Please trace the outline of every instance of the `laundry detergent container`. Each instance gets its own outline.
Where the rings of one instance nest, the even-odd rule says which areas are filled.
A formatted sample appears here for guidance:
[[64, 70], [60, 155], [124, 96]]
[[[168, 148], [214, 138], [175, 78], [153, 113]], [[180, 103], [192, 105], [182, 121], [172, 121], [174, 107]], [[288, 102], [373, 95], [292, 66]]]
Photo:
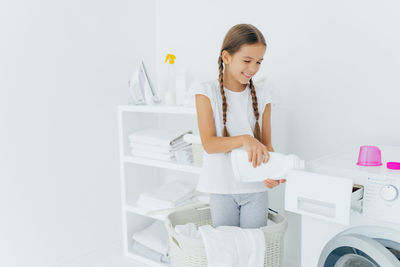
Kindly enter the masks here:
[[[204, 225], [212, 225], [210, 209], [209, 205], [204, 205], [202, 206], [192, 207], [170, 213], [165, 221], [169, 236], [170, 253], [171, 267], [207, 267], [207, 260], [205, 248], [201, 238], [193, 238], [176, 233], [175, 228], [176, 225], [183, 225], [189, 223], [194, 223], [198, 229], [198, 227]], [[266, 245], [265, 247], [264, 266], [273, 267], [283, 266], [284, 235], [287, 228], [287, 219], [276, 212], [270, 211], [268, 214], [268, 225], [260, 228], [264, 233]]]

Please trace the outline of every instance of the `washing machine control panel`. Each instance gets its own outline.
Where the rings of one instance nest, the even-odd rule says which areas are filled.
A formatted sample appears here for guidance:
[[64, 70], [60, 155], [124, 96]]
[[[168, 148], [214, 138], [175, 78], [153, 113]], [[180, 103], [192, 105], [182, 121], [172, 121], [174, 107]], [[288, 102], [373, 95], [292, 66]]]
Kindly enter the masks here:
[[380, 189], [380, 194], [382, 198], [383, 199], [387, 201], [393, 201], [397, 199], [398, 197], [398, 190], [396, 186], [389, 184], [385, 185]]
[[371, 217], [375, 219], [382, 220], [388, 222], [400, 223], [400, 196], [399, 198], [400, 181], [394, 177], [387, 176], [381, 175], [375, 176], [369, 176], [365, 185], [364, 193], [363, 206], [363, 212], [366, 216]]

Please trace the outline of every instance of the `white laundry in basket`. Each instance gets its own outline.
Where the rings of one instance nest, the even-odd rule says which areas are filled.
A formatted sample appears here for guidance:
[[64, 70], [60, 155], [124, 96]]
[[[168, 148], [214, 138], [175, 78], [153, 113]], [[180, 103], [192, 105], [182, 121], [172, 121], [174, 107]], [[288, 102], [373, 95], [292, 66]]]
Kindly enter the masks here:
[[188, 223], [184, 225], [176, 225], [175, 228], [176, 233], [192, 238], [200, 238], [200, 234], [195, 224], [193, 223]]
[[231, 226], [221, 226], [214, 228], [209, 225], [205, 225], [198, 228], [203, 240], [206, 252], [208, 264], [208, 267], [246, 267], [250, 266], [255, 267], [264, 267], [265, 243], [265, 237], [263, 231], [259, 229], [247, 229]]

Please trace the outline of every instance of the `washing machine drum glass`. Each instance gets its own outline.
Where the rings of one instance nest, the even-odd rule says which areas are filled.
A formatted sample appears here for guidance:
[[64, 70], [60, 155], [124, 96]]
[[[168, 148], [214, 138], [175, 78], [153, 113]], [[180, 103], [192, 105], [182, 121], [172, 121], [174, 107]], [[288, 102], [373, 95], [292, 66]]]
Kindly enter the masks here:
[[390, 241], [370, 238], [359, 234], [351, 234], [347, 235], [338, 235], [328, 242], [324, 248], [320, 256], [318, 267], [396, 267], [400, 267], [400, 260], [398, 252], [400, 251], [400, 244]]
[[362, 256], [355, 254], [347, 254], [339, 258], [339, 260], [337, 260], [334, 266], [335, 267], [376, 267], [377, 265], [372, 262], [368, 259]]

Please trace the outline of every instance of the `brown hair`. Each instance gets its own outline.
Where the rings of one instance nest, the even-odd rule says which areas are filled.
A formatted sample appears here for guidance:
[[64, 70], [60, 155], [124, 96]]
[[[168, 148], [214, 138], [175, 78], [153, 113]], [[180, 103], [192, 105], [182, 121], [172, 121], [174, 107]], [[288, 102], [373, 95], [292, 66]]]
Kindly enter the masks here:
[[[230, 136], [227, 130], [226, 124], [227, 116], [226, 116], [228, 104], [227, 103], [225, 93], [223, 89], [223, 68], [222, 51], [226, 50], [231, 56], [240, 49], [242, 45], [247, 44], [253, 44], [260, 43], [266, 46], [266, 43], [264, 37], [260, 31], [254, 26], [250, 24], [237, 24], [230, 29], [227, 33], [224, 39], [220, 53], [218, 61], [219, 69], [219, 77], [220, 91], [222, 96], [223, 104], [222, 102], [223, 112], [223, 121], [224, 125], [223, 130], [223, 136], [227, 137]], [[258, 106], [256, 93], [253, 81], [250, 78], [249, 84], [250, 86], [254, 113], [256, 120], [254, 131], [254, 137], [261, 142], [261, 134], [260, 127], [258, 122], [259, 116]]]

